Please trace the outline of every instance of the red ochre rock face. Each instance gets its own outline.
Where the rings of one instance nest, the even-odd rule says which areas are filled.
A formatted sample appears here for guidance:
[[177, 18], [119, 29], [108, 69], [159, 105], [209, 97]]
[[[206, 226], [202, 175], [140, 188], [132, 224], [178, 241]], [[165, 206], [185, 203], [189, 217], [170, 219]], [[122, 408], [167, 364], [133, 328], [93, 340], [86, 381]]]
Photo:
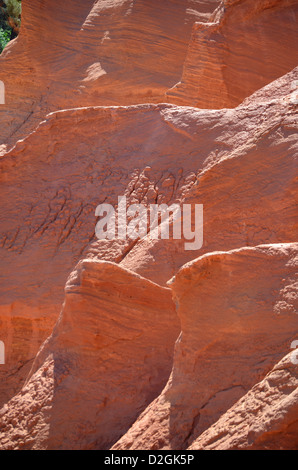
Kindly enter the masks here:
[[279, 362], [261, 382], [257, 384], [211, 427], [205, 432], [190, 446], [189, 450], [215, 449], [220, 450], [290, 450], [298, 448], [297, 395], [298, 382], [297, 371], [297, 364], [292, 363], [292, 353]]
[[[178, 307], [177, 311], [181, 322], [181, 334], [176, 344], [172, 372], [167, 385], [162, 393], [144, 412], [128, 432], [113, 448], [118, 449], [186, 449], [207, 429], [269, 372], [274, 365], [281, 359], [294, 338], [298, 326], [297, 307], [297, 286], [295, 282], [295, 272], [297, 268], [297, 244], [262, 245], [261, 246], [205, 255], [185, 265], [169, 283]], [[297, 377], [289, 385], [289, 395], [297, 386]], [[243, 426], [248, 417], [242, 416]], [[284, 383], [285, 392], [287, 396], [287, 387]], [[231, 433], [228, 426], [225, 431]], [[272, 269], [270, 276], [267, 269]]]
[[[23, 0], [22, 26], [20, 36], [6, 47], [0, 59], [0, 78], [5, 84], [6, 105], [0, 105], [0, 266], [0, 340], [5, 344], [5, 364], [0, 366], [0, 449], [297, 449], [297, 366], [289, 349], [298, 338], [297, 293], [297, 102], [294, 97], [297, 80], [297, 1], [128, 1], [42, 2]], [[152, 240], [148, 235], [140, 240], [97, 240], [95, 209], [102, 202], [117, 206], [118, 196], [126, 196], [128, 204], [204, 204], [204, 241], [201, 250], [185, 251], [185, 240]]]
[[[170, 289], [162, 287], [110, 262], [85, 260], [79, 263], [77, 269], [71, 274], [66, 286], [64, 307], [53, 332], [38, 354], [26, 384], [20, 393], [7, 404], [0, 419], [1, 425], [0, 441], [4, 448], [33, 449], [90, 449], [109, 448], [128, 428], [149, 403], [161, 392], [171, 371], [174, 344], [179, 333], [180, 328]], [[18, 415], [18, 427], [11, 426]], [[37, 390], [31, 402], [30, 398], [33, 390]], [[32, 414], [39, 417], [32, 422]], [[29, 413], [27, 399], [30, 399]], [[19, 431], [20, 438], [15, 437]]]
[[6, 106], [2, 107], [6, 114], [1, 117], [1, 132], [3, 140], [11, 142], [33, 130], [47, 113], [61, 109], [86, 106], [128, 105], [152, 102], [165, 102], [165, 92], [180, 80], [193, 26], [196, 21], [207, 21], [212, 13], [219, 4], [220, 0], [169, 0], [165, 1], [153, 0], [139, 0], [135, 2], [128, 0], [86, 0], [82, 2], [70, 0], [65, 0], [62, 6], [59, 0], [48, 0], [40, 4], [40, 0], [23, 0], [22, 25], [21, 32], [16, 41], [8, 46], [1, 58], [1, 79], [6, 85]]
[[180, 82], [167, 92], [167, 96], [170, 102], [182, 105], [196, 106], [200, 108], [216, 109], [238, 106], [245, 98], [275, 79], [286, 73], [298, 64], [298, 51], [294, 45], [298, 39], [297, 25], [298, 5], [296, 0], [264, 0], [230, 1], [223, 2], [216, 12], [207, 23], [199, 22], [194, 25], [191, 39]]

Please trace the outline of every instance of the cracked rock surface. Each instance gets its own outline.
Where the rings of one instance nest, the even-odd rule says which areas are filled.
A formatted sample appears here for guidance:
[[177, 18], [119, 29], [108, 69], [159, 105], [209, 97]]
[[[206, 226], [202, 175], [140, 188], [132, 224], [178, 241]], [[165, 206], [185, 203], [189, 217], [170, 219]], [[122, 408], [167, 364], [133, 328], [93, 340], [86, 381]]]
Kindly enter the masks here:
[[[297, 40], [297, 1], [287, 0], [230, 0], [108, 1], [45, 1], [37, 9], [37, 0], [23, 0], [22, 34], [7, 46], [0, 58], [0, 78], [6, 85], [6, 104], [0, 107], [0, 340], [5, 343], [6, 364], [0, 366], [0, 449], [297, 449], [297, 366], [292, 362], [291, 344], [298, 339], [297, 244], [297, 107], [293, 85], [298, 81], [297, 54], [292, 46]], [[185, 240], [156, 240], [147, 235], [138, 240], [97, 240], [95, 208], [104, 202], [116, 208], [119, 196], [126, 196], [128, 204], [181, 204], [204, 204], [204, 242], [200, 250], [186, 251]]]

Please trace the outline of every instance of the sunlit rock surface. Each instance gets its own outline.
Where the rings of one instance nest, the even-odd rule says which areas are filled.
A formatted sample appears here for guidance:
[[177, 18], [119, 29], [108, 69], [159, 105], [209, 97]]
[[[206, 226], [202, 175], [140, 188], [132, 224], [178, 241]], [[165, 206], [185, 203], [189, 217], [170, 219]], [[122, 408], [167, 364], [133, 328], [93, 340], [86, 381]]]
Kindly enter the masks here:
[[[200, 1], [89, 1], [42, 2], [23, 0], [21, 35], [6, 47], [0, 59], [0, 78], [5, 84], [6, 105], [0, 105], [0, 339], [5, 345], [5, 364], [0, 366], [0, 449], [122, 448], [129, 449], [195, 448], [297, 448], [296, 367], [275, 366], [288, 355], [292, 342], [297, 340], [297, 288], [294, 269], [297, 263], [297, 90], [298, 71], [294, 44], [297, 39], [297, 1], [236, 2]], [[117, 207], [119, 196], [126, 196], [128, 204], [204, 204], [203, 245], [199, 250], [185, 250], [185, 240], [155, 239], [98, 241], [95, 235], [95, 208], [104, 202]], [[268, 416], [268, 425], [252, 427], [253, 406], [260, 422]], [[273, 373], [268, 389], [261, 385]], [[265, 391], [255, 397], [255, 386]], [[267, 401], [260, 409], [257, 400]], [[282, 384], [289, 377], [289, 388]]]

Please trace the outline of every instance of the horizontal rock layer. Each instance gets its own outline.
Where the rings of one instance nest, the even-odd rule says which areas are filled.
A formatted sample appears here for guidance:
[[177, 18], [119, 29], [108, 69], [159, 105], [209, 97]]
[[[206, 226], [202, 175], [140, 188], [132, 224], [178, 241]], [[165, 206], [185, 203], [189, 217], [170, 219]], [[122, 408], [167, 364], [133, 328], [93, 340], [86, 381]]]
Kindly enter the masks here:
[[65, 0], [62, 6], [59, 0], [46, 0], [41, 6], [39, 0], [23, 0], [22, 25], [19, 37], [7, 46], [0, 60], [0, 79], [6, 84], [6, 106], [0, 108], [0, 143], [12, 143], [32, 130], [48, 112], [80, 106], [123, 105], [165, 101], [165, 92], [180, 80], [194, 21], [207, 21], [210, 15], [219, 4], [219, 0], [169, 0], [160, 2], [156, 0], [117, 0], [83, 1]]
[[237, 106], [247, 97], [257, 90], [293, 69], [297, 65], [298, 57], [298, 52], [293, 46], [298, 40], [297, 24], [298, 6], [296, 0], [262, 0], [228, 1], [223, 2], [208, 23], [195, 23], [185, 63], [181, 81], [167, 92], [167, 97], [170, 102], [182, 105], [196, 106], [200, 108], [215, 109]]

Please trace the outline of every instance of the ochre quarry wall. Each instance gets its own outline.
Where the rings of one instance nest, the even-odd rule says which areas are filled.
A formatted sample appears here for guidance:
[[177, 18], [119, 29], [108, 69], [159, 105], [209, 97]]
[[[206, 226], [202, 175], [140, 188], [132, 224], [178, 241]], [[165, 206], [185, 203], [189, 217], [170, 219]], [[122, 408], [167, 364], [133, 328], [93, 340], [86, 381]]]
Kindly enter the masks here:
[[[181, 322], [181, 334], [176, 344], [172, 373], [168, 383], [161, 395], [151, 404], [128, 432], [113, 448], [118, 449], [186, 449], [207, 429], [269, 372], [275, 364], [281, 360], [295, 337], [298, 325], [297, 310], [297, 285], [295, 281], [295, 265], [297, 258], [297, 244], [262, 245], [261, 246], [205, 255], [185, 265], [169, 283], [178, 306], [178, 312]], [[292, 383], [284, 384], [286, 397], [296, 389], [295, 371]], [[266, 422], [268, 429], [274, 431], [274, 418], [271, 423]], [[233, 425], [229, 422], [225, 430], [231, 434]], [[297, 405], [294, 410], [297, 421]], [[251, 442], [257, 442], [257, 435]]]
[[244, 1], [234, 0], [226, 0], [221, 4], [216, 12], [207, 23], [199, 22], [194, 23], [192, 35], [185, 63], [181, 81], [167, 92], [167, 97], [170, 102], [182, 105], [196, 106], [201, 108], [218, 109], [237, 106], [249, 95], [293, 69], [298, 63], [298, 53], [296, 45], [298, 41], [297, 21], [298, 15], [298, 4], [296, 0], [248, 0]]
[[[289, 353], [294, 340], [298, 340], [297, 291], [297, 103], [297, 1], [163, 1], [147, 0], [51, 1], [23, 0], [22, 27], [19, 37], [7, 45], [0, 57], [0, 79], [5, 85], [5, 104], [0, 106], [0, 340], [5, 344], [5, 364], [0, 364], [0, 449], [118, 449], [297, 448], [296, 368]], [[156, 239], [147, 234], [136, 240], [98, 240], [95, 234], [97, 205], [105, 203], [117, 208], [119, 196], [127, 197], [127, 204], [142, 204], [148, 211], [151, 204], [200, 204], [204, 206], [203, 239], [201, 249], [187, 250], [184, 239]], [[255, 406], [258, 423], [252, 423]]]
[[23, 0], [22, 25], [20, 36], [9, 45], [2, 55], [0, 63], [0, 78], [6, 84], [6, 106], [1, 108], [0, 120], [1, 124], [0, 143], [11, 142], [32, 130], [47, 113], [61, 109], [85, 106], [128, 105], [147, 102], [165, 102], [165, 92], [180, 80], [193, 25], [197, 21], [207, 21], [220, 2], [216, 0], [203, 1], [199, 0], [143, 0], [136, 2], [129, 0], [86, 0], [82, 1], [66, 0], [62, 3], [58, 0]]
[[[277, 100], [255, 100], [234, 110], [203, 111], [192, 108], [185, 109], [168, 105], [145, 105], [117, 108], [87, 108], [64, 111], [52, 114], [31, 134], [3, 156], [0, 163], [1, 175], [0, 199], [2, 204], [1, 220], [1, 305], [2, 337], [6, 342], [7, 362], [0, 372], [9, 375], [2, 396], [4, 400], [19, 387], [19, 378], [23, 380], [40, 344], [47, 336], [58, 317], [63, 299], [63, 289], [69, 273], [82, 257], [116, 262], [163, 286], [185, 262], [204, 253], [216, 250], [227, 250], [266, 243], [295, 242], [297, 230], [295, 176], [295, 160], [297, 153], [296, 124], [297, 116], [295, 108], [290, 101], [290, 84], [298, 73], [294, 72], [276, 83], [275, 89], [284, 92]], [[204, 204], [204, 244], [200, 251], [185, 251], [184, 240], [151, 240], [149, 236], [135, 242], [131, 240], [99, 241], [95, 238], [96, 206], [106, 201], [116, 207], [120, 195], [126, 195], [129, 203], [155, 204], [182, 202]]]

